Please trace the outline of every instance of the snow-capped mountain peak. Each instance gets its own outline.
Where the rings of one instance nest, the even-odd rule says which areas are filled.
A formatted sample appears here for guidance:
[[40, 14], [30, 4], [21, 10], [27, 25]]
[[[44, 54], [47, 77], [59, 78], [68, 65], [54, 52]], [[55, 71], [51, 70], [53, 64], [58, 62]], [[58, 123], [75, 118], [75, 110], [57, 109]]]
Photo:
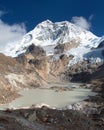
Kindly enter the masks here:
[[[25, 35], [24, 36], [21, 41], [16, 41], [15, 43], [15, 47], [14, 45], [12, 46], [9, 45], [9, 47], [7, 46], [5, 51], [7, 55], [14, 56], [14, 57], [22, 53], [24, 53], [29, 45], [34, 44], [38, 46], [40, 46], [44, 48], [48, 46], [54, 46], [58, 44], [63, 44], [69, 42], [71, 43], [71, 41], [79, 42], [81, 44], [78, 47], [68, 51], [67, 54], [68, 55], [72, 54], [73, 55], [74, 55], [75, 60], [78, 59], [78, 60], [82, 58], [84, 54], [84, 53], [88, 53], [91, 49], [91, 48], [95, 47], [94, 48], [98, 46], [98, 45], [102, 39], [96, 36], [92, 33], [91, 32], [80, 27], [68, 21], [57, 22], [53, 23], [52, 21], [48, 20], [46, 20], [37, 25], [33, 30], [29, 32]], [[53, 48], [48, 48], [48, 51], [46, 48], [47, 54], [50, 53], [50, 49], [52, 54], [53, 54]], [[77, 53], [80, 53], [79, 58], [77, 54]], [[76, 57], [78, 58], [75, 58]]]
[[43, 26], [44, 27], [48, 27], [48, 26], [53, 24], [53, 22], [47, 19], [47, 20], [42, 22], [35, 27], [38, 27]]

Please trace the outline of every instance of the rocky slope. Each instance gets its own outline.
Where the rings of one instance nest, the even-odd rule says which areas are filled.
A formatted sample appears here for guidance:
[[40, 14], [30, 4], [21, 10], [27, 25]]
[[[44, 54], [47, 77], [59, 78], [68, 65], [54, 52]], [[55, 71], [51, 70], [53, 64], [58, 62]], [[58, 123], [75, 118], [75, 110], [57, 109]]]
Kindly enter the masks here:
[[[98, 130], [100, 126], [96, 127], [96, 124], [84, 114], [81, 113], [81, 112], [69, 110], [53, 110], [46, 107], [43, 107], [39, 109], [29, 109], [25, 110], [21, 109], [22, 110], [14, 110], [16, 111], [9, 110], [2, 112], [0, 112], [0, 129], [3, 130], [9, 130], [13, 129], [18, 130], [18, 129], [25, 130], [60, 130], [89, 130]], [[102, 130], [104, 129], [99, 129]]]
[[19, 96], [17, 93], [20, 89], [26, 88], [30, 88], [43, 86], [47, 84], [42, 78], [36, 71], [32, 69], [32, 72], [31, 69], [27, 68], [24, 67], [22, 63], [21, 65], [20, 63], [16, 61], [16, 59], [9, 57], [5, 56], [4, 54], [0, 54], [0, 103], [10, 102], [12, 100]]

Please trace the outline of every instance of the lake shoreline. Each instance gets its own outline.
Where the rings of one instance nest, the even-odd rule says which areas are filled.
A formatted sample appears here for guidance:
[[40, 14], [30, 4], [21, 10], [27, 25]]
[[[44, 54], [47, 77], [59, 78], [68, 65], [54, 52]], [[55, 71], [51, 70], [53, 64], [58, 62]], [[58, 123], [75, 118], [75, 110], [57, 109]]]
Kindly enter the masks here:
[[[5, 109], [7, 108], [11, 109], [15, 109], [28, 108], [32, 106], [39, 107], [39, 108], [45, 105], [46, 106], [51, 107], [49, 108], [59, 109], [64, 108], [62, 109], [68, 108], [69, 105], [77, 103], [89, 98], [88, 95], [92, 95], [93, 97], [93, 93], [95, 96], [95, 93], [91, 92], [91, 89], [89, 89], [83, 88], [85, 89], [80, 88], [80, 84], [70, 83], [51, 83], [48, 88], [41, 88], [43, 87], [32, 89], [24, 89], [20, 91], [19, 90], [19, 95], [21, 95], [21, 96], [17, 98], [8, 104], [7, 103], [8, 108], [7, 106], [6, 108], [6, 104], [4, 104], [1, 106], [3, 109], [3, 105]], [[31, 99], [29, 102], [28, 98], [33, 99], [33, 102], [30, 104]], [[64, 105], [59, 105], [59, 107], [56, 105], [61, 103], [62, 104], [61, 102], [63, 102]], [[26, 99], [23, 99], [21, 98], [24, 98], [24, 94], [26, 95]], [[20, 103], [18, 103], [19, 98], [23, 100], [20, 100]], [[28, 101], [30, 105], [26, 105], [27, 103]], [[53, 98], [53, 100], [51, 105], [50, 103]], [[55, 101], [56, 106], [52, 105], [53, 104], [54, 104]], [[18, 105], [16, 105], [16, 100], [17, 102]], [[62, 100], [60, 103], [60, 98]], [[78, 97], [76, 99], [75, 95], [76, 96]], [[28, 94], [29, 92], [30, 94], [30, 95]], [[39, 95], [41, 95], [41, 99], [40, 96]], [[72, 100], [71, 102], [69, 101]], [[34, 90], [34, 94], [33, 92]], [[51, 94], [51, 98], [50, 96]], [[82, 95], [82, 97], [80, 96]], [[38, 99], [39, 97], [40, 99]], [[45, 98], [45, 102], [44, 100]], [[57, 100], [58, 98], [59, 100]], [[47, 94], [48, 93], [50, 94]], [[76, 95], [75, 94], [76, 92]], [[35, 95], [37, 96], [34, 96]], [[81, 100], [80, 98], [81, 97]], [[67, 103], [64, 103], [65, 102]], [[23, 104], [25, 105], [22, 105]]]

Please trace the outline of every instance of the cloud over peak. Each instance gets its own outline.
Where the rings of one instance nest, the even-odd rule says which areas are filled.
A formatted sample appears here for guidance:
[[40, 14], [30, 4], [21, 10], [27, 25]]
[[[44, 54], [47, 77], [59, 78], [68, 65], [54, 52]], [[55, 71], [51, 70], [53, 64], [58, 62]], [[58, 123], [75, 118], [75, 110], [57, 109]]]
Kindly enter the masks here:
[[5, 48], [8, 43], [12, 43], [12, 42], [20, 40], [22, 37], [26, 32], [26, 28], [24, 23], [16, 24], [16, 23], [12, 25], [8, 25], [10, 24], [4, 22], [1, 17], [6, 13], [2, 11], [0, 11], [0, 51], [1, 51]]
[[81, 16], [79, 17], [75, 16], [73, 17], [72, 17], [71, 21], [78, 26], [81, 26], [79, 27], [83, 28], [87, 30], [90, 30], [91, 24], [88, 20]]

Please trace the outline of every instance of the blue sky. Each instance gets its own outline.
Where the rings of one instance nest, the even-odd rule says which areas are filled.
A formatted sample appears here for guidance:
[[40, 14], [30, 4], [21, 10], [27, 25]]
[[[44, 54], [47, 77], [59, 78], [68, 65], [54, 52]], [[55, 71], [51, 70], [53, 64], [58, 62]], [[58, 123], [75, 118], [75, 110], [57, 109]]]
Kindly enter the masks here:
[[[104, 35], [104, 0], [0, 0], [0, 11], [5, 14], [3, 14], [1, 15], [1, 19], [3, 23], [9, 24], [10, 26], [16, 24], [20, 25], [21, 26], [25, 24], [27, 32], [34, 28], [37, 24], [47, 19], [48, 19], [54, 22], [66, 20], [71, 21], [73, 21], [73, 20], [72, 19], [76, 17], [79, 18], [84, 18], [89, 25], [90, 25], [89, 29], [95, 34], [98, 36], [100, 36]], [[25, 32], [26, 31], [22, 32], [25, 33]]]

